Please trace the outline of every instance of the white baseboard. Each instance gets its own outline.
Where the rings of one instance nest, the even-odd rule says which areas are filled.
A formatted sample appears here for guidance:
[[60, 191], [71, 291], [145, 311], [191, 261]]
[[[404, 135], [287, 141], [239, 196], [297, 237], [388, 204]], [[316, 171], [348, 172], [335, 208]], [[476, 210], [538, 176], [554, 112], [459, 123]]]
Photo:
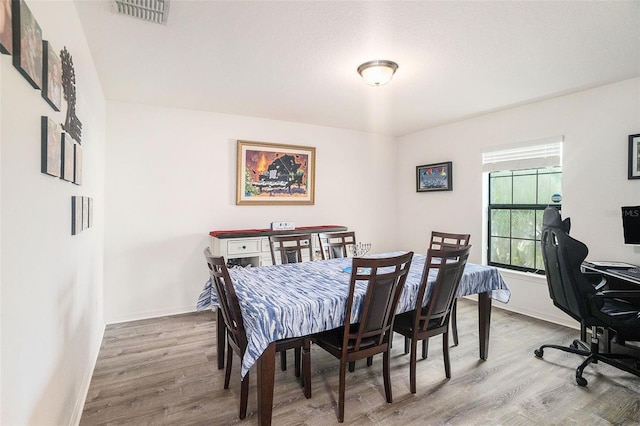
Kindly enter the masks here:
[[76, 403], [73, 410], [70, 425], [79, 426], [91, 381], [97, 362], [102, 341], [104, 337], [105, 325], [104, 323], [102, 328], [95, 342], [93, 343], [91, 361], [85, 370], [82, 380], [82, 385], [76, 399]]
[[125, 315], [117, 315], [112, 318], [107, 318], [106, 323], [109, 324], [115, 324], [124, 322], [135, 321], [154, 318], [196, 312], [195, 304], [193, 305], [174, 308], [157, 310], [151, 311], [132, 313]]

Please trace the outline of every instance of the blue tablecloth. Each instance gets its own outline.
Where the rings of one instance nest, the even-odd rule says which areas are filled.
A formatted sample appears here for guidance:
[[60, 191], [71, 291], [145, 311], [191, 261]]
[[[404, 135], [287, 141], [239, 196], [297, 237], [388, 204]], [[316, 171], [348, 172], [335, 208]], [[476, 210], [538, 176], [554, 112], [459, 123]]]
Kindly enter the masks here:
[[[344, 269], [351, 265], [352, 258], [330, 260], [248, 268], [229, 269], [230, 274], [237, 292], [248, 338], [248, 347], [242, 362], [241, 376], [244, 376], [270, 343], [285, 338], [304, 336], [343, 326], [350, 276]], [[493, 299], [507, 304], [511, 292], [496, 267], [467, 264], [458, 291], [458, 297], [491, 291]], [[426, 257], [415, 253], [412, 263], [397, 309], [398, 314], [414, 309], [419, 285]], [[217, 306], [217, 293], [209, 279], [197, 302], [197, 311]], [[364, 292], [364, 284], [360, 290], [356, 289], [352, 317], [355, 322], [359, 318]], [[429, 276], [430, 283], [435, 282], [435, 270]], [[425, 298], [425, 304], [431, 290], [430, 285]], [[400, 253], [385, 253], [389, 255]]]

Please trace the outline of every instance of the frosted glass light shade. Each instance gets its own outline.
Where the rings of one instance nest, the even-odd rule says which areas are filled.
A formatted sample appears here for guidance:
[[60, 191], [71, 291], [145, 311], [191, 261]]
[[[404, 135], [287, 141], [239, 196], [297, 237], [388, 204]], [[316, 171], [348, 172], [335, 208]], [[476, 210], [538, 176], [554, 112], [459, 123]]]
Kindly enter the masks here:
[[387, 84], [392, 78], [398, 67], [397, 63], [387, 60], [374, 60], [362, 64], [358, 68], [358, 72], [366, 83], [373, 86], [379, 86]]

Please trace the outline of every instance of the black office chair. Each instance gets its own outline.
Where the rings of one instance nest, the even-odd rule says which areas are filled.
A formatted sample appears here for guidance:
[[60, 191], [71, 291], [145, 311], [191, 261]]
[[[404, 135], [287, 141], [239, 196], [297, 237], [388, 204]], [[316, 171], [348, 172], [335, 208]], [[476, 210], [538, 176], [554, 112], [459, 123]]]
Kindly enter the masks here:
[[[600, 352], [598, 335], [599, 331], [613, 332], [620, 343], [625, 340], [634, 341], [640, 340], [640, 290], [626, 290], [622, 291], [610, 290], [599, 291], [582, 273], [581, 266], [588, 253], [586, 245], [569, 236], [570, 223], [569, 219], [562, 220], [559, 210], [551, 206], [544, 210], [541, 240], [543, 257], [550, 296], [556, 306], [584, 326], [592, 329], [590, 347], [576, 338], [569, 347], [554, 345], [543, 345], [533, 352], [537, 358], [543, 358], [544, 348], [552, 348], [588, 357], [576, 370], [576, 383], [581, 386], [587, 386], [587, 380], [582, 377], [583, 371], [590, 363], [602, 362], [640, 377], [640, 357], [629, 354], [614, 353], [610, 351]], [[620, 362], [625, 359], [632, 361], [626, 363]]]

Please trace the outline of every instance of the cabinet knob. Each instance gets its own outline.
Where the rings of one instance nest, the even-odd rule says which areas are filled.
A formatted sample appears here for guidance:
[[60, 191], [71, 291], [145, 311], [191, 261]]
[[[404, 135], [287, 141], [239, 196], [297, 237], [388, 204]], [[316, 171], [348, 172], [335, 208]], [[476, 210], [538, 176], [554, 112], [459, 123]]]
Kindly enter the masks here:
[[247, 248], [245, 244], [244, 246], [243, 244], [242, 249], [246, 249]]

